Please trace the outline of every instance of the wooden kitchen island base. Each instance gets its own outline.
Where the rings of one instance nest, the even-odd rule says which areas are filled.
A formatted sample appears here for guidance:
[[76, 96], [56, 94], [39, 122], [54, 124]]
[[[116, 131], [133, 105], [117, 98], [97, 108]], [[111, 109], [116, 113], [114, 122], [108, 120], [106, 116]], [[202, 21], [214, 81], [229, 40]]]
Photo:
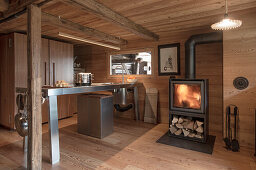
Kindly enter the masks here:
[[[246, 149], [242, 147], [240, 152], [235, 153], [227, 151], [223, 148], [223, 144], [221, 134], [217, 136], [214, 150], [212, 155], [197, 152], [174, 147], [157, 143], [156, 140], [162, 136], [166, 131], [169, 125], [165, 124], [154, 125], [121, 118], [114, 120], [114, 133], [107, 137], [101, 140], [83, 135], [77, 133], [77, 120], [76, 115], [73, 118], [64, 119], [59, 121], [60, 135], [60, 155], [61, 159], [59, 163], [55, 165], [50, 165], [48, 152], [49, 146], [48, 127], [47, 123], [43, 125], [43, 162], [42, 169], [47, 170], [55, 170], [60, 169], [64, 170], [99, 169], [111, 169], [115, 170], [120, 169], [134, 169], [138, 170], [145, 169], [180, 169], [184, 170], [199, 169], [206, 169], [210, 170], [223, 169], [251, 170], [256, 168], [255, 159], [253, 156], [253, 150]], [[22, 146], [22, 138], [15, 132], [10, 132], [4, 129], [0, 129], [0, 169], [15, 169], [22, 166], [24, 162]]]

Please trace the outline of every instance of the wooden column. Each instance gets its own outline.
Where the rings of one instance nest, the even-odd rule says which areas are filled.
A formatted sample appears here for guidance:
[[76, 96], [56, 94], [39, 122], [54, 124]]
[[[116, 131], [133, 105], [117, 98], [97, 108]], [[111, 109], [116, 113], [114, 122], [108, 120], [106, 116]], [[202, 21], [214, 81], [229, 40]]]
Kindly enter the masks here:
[[29, 123], [28, 136], [28, 147], [27, 168], [30, 170], [40, 170], [42, 165], [42, 126], [41, 121], [42, 123], [41, 110], [41, 86], [42, 88], [41, 82], [40, 65], [41, 59], [40, 55], [41, 47], [41, 9], [34, 5], [29, 5], [27, 9], [28, 9], [27, 14], [28, 12], [27, 20], [28, 18], [27, 24], [28, 46], [27, 44], [28, 64], [28, 119]]

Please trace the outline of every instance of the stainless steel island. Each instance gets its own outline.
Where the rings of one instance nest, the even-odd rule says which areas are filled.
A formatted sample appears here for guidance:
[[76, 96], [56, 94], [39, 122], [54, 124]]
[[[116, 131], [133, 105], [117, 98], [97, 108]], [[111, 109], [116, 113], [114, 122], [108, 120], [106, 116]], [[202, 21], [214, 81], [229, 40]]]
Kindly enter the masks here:
[[[139, 116], [138, 95], [138, 91], [137, 84], [131, 83], [122, 84], [108, 83], [94, 83], [90, 86], [73, 87], [69, 88], [42, 88], [42, 96], [49, 99], [49, 117], [48, 115], [49, 123], [49, 130], [50, 142], [49, 140], [50, 148], [50, 162], [53, 164], [58, 163], [60, 160], [59, 135], [58, 122], [58, 120], [57, 96], [61, 95], [76, 94], [81, 94], [91, 92], [105, 91], [123, 88], [133, 88], [134, 90], [134, 98], [135, 108], [136, 120], [139, 120]], [[17, 88], [17, 93], [21, 93], [26, 91], [26, 89], [22, 88]]]

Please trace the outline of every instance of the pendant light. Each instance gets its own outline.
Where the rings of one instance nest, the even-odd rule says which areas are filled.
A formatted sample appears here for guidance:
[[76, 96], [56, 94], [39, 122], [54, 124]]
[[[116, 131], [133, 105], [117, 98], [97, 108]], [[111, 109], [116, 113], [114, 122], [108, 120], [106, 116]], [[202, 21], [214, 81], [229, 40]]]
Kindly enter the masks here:
[[233, 20], [228, 18], [228, 9], [227, 0], [225, 0], [225, 10], [224, 19], [221, 20], [221, 21], [211, 25], [211, 28], [215, 30], [228, 30], [237, 28], [241, 26], [242, 25], [242, 21], [240, 20]]

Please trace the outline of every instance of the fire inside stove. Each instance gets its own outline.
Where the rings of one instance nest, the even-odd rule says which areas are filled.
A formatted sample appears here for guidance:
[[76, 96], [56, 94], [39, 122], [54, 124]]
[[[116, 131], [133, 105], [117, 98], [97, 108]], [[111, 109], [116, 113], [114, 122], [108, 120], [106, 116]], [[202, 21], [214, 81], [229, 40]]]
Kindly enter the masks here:
[[174, 101], [173, 106], [176, 107], [183, 108], [196, 109], [200, 109], [201, 107], [201, 88], [200, 84], [174, 84]]

